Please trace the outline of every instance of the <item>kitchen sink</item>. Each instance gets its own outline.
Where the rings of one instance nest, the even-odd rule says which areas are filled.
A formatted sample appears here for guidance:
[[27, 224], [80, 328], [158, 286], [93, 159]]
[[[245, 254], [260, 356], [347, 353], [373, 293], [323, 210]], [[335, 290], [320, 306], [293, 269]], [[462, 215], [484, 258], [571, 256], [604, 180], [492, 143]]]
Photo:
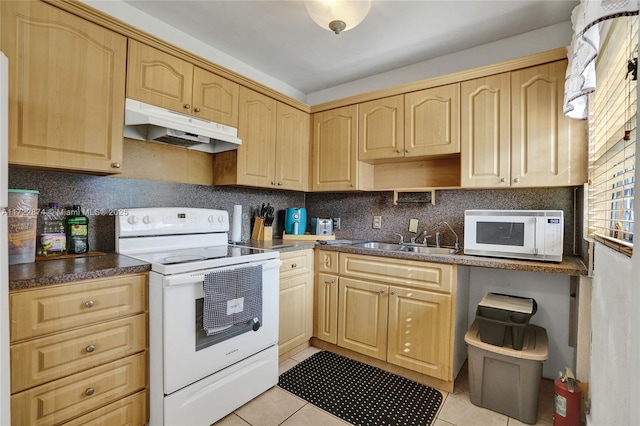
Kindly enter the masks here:
[[404, 251], [420, 253], [427, 254], [450, 255], [455, 254], [459, 251], [454, 248], [440, 247], [415, 246], [411, 245], [404, 245], [398, 250]]
[[416, 252], [414, 253], [430, 254], [447, 255], [456, 254], [459, 250], [447, 247], [430, 247], [422, 245], [405, 244], [383, 243], [385, 242], [367, 241], [369, 242], [353, 243], [352, 246], [374, 249], [397, 251]]
[[359, 247], [376, 249], [389, 250], [400, 250], [403, 246], [399, 244], [368, 241], [370, 242], [355, 243], [351, 245]]

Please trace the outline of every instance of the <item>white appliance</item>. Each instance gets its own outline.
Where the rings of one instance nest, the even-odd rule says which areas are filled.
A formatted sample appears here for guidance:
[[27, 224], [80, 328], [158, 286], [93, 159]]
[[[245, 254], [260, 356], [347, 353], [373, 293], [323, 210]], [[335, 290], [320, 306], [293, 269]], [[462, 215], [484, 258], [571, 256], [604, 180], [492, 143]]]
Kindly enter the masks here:
[[8, 205], [8, 61], [5, 55], [0, 51], [0, 340], [0, 425], [10, 425], [10, 390], [9, 373], [10, 369], [9, 354], [9, 335], [8, 270], [8, 218], [6, 212]]
[[464, 225], [464, 253], [473, 255], [562, 262], [564, 225], [563, 211], [559, 210], [466, 210]]
[[[278, 383], [279, 268], [281, 264], [278, 252], [228, 244], [229, 217], [227, 212], [222, 210], [182, 208], [127, 209], [128, 215], [116, 217], [116, 248], [118, 252], [150, 263], [149, 286], [150, 425], [208, 426]], [[205, 280], [213, 274], [226, 273], [257, 266], [261, 268], [262, 299], [261, 313], [250, 320], [221, 329], [209, 337], [203, 327]], [[239, 305], [226, 303], [227, 316], [230, 308], [237, 311]]]
[[216, 153], [236, 149], [241, 144], [241, 140], [237, 137], [237, 129], [232, 127], [179, 113], [131, 99], [126, 99], [125, 110], [124, 136], [129, 138], [181, 146], [190, 149], [212, 153]]

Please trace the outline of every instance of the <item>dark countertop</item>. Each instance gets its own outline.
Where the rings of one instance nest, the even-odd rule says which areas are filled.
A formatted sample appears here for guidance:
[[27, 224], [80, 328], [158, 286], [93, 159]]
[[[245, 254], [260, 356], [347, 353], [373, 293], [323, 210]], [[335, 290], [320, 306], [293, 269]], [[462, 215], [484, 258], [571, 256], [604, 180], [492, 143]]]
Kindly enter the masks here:
[[275, 239], [271, 241], [248, 241], [246, 245], [258, 248], [265, 248], [276, 249], [282, 252], [287, 251], [299, 250], [318, 247], [327, 250], [390, 257], [404, 259], [429, 261], [452, 264], [501, 269], [550, 273], [579, 276], [584, 276], [588, 275], [588, 269], [578, 256], [564, 255], [562, 262], [547, 262], [475, 256], [461, 254], [451, 255], [443, 255], [373, 249], [353, 246], [346, 244], [334, 244], [338, 242], [329, 241], [325, 244], [320, 244], [316, 241], [288, 240]]
[[[569, 275], [586, 276], [589, 270], [578, 256], [564, 256], [562, 262], [545, 262], [472, 256], [463, 254], [451, 255], [441, 255], [373, 249], [353, 246], [346, 244], [319, 244], [314, 240], [289, 240], [275, 239], [270, 241], [258, 241], [252, 240], [242, 244], [250, 247], [279, 250], [281, 253], [302, 250], [320, 248], [327, 250], [381, 256], [412, 260], [418, 260], [481, 267], [525, 271], [553, 273]], [[9, 291], [18, 290], [76, 281], [128, 274], [146, 272], [150, 270], [150, 264], [126, 256], [113, 253], [90, 253], [85, 256], [69, 258], [38, 260], [33, 263], [9, 265]]]
[[150, 268], [150, 264], [126, 256], [113, 253], [89, 253], [88, 255], [79, 257], [39, 260], [33, 263], [9, 265], [9, 291], [18, 290], [71, 282], [76, 281], [128, 274], [148, 272]]

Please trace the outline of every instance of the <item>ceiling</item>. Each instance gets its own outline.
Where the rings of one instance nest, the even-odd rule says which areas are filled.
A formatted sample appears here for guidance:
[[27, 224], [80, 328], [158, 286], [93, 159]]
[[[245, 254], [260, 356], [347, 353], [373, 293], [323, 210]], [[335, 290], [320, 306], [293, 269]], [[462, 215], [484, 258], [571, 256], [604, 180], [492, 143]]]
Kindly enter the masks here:
[[352, 30], [337, 35], [318, 26], [308, 15], [303, 1], [295, 0], [212, 0], [123, 0], [128, 4], [190, 35], [252, 67], [306, 94], [312, 93], [380, 73], [569, 20], [573, 9], [579, 0], [416, 0], [412, 1], [390, 0], [373, 0], [369, 14], [361, 24]]

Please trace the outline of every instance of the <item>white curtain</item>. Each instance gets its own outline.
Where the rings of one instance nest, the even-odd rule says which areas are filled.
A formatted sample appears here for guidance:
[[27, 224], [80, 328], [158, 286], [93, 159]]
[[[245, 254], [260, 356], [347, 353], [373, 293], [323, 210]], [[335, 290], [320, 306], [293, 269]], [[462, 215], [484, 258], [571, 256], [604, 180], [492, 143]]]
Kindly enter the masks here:
[[587, 95], [596, 90], [595, 62], [600, 46], [599, 28], [598, 23], [611, 18], [638, 14], [638, 0], [581, 0], [579, 5], [575, 7], [572, 13], [573, 36], [571, 45], [568, 49], [568, 64], [565, 81], [564, 115], [576, 119], [586, 119], [588, 114]]

